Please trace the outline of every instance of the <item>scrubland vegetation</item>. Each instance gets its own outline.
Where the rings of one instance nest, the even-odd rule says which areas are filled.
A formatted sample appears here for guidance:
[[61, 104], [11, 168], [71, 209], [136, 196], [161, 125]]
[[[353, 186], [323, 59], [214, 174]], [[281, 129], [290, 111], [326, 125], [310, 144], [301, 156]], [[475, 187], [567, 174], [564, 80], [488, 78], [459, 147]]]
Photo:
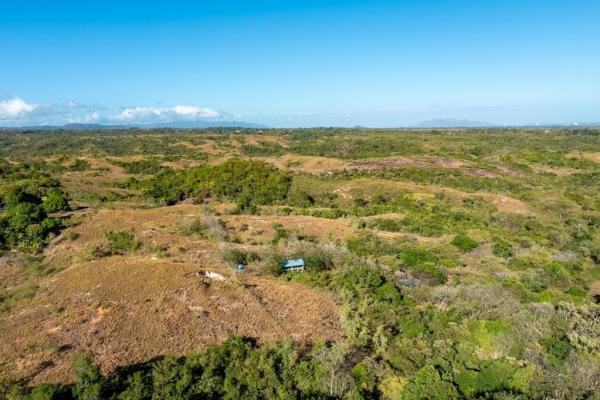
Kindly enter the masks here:
[[[0, 138], [0, 252], [0, 331], [6, 344], [0, 346], [0, 398], [22, 399], [256, 399], [336, 399], [600, 399], [600, 131], [593, 129], [565, 130], [454, 130], [420, 131], [317, 129], [313, 130], [254, 130], [160, 131], [133, 130], [74, 133], [1, 133]], [[127, 330], [111, 313], [151, 330], [154, 324], [166, 327], [149, 338], [125, 337]], [[303, 272], [283, 272], [282, 260], [302, 257], [307, 265]], [[336, 317], [310, 315], [329, 299], [336, 304]], [[234, 314], [250, 302], [267, 316]], [[202, 271], [219, 272], [224, 282], [203, 278]], [[75, 277], [89, 279], [88, 286], [67, 282]], [[228, 334], [200, 335], [216, 326]], [[93, 273], [116, 280], [93, 282]], [[19, 328], [36, 317], [36, 328]], [[125, 348], [106, 345], [117, 337]], [[72, 339], [81, 330], [90, 335]], [[236, 273], [238, 263], [247, 268]]]

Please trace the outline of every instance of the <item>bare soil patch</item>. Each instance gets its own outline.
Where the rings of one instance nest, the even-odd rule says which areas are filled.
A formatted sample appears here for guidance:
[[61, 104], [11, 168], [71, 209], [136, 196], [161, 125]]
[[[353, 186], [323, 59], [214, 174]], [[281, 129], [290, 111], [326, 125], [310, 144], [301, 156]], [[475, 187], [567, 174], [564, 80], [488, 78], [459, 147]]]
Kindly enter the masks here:
[[520, 200], [503, 194], [478, 192], [476, 193], [468, 193], [452, 188], [434, 185], [423, 185], [402, 181], [392, 181], [380, 179], [356, 179], [345, 183], [334, 190], [340, 197], [346, 200], [351, 200], [357, 194], [366, 195], [383, 192], [405, 191], [411, 193], [430, 195], [440, 192], [457, 198], [476, 197], [481, 197], [490, 202], [500, 211], [504, 212], [524, 214], [530, 212], [528, 206]]
[[[85, 352], [92, 353], [106, 374], [119, 366], [145, 361], [164, 354], [182, 355], [206, 345], [217, 343], [232, 335], [244, 335], [267, 341], [291, 338], [298, 341], [336, 340], [341, 337], [337, 307], [332, 294], [275, 278], [256, 274], [251, 267], [242, 273], [237, 273], [225, 266], [219, 257], [219, 245], [217, 241], [183, 235], [181, 231], [182, 225], [205, 216], [203, 207], [189, 204], [149, 209], [101, 209], [92, 214], [83, 216], [80, 224], [69, 229], [53, 242], [45, 253], [46, 261], [64, 269], [37, 282], [40, 288], [29, 304], [15, 308], [0, 320], [0, 359], [5, 363], [7, 372], [15, 379], [29, 379], [33, 382], [64, 382], [73, 379], [70, 367], [73, 356]], [[351, 229], [342, 222], [309, 217], [274, 217], [226, 216], [228, 224], [248, 224], [265, 238], [274, 233], [273, 223], [320, 237], [327, 234], [350, 235]], [[144, 245], [137, 255], [91, 258], [89, 249], [104, 244], [104, 231], [130, 231]], [[153, 246], [167, 248], [166, 255], [158, 256], [148, 251]], [[207, 279], [205, 270], [224, 276], [224, 281]]]
[[344, 219], [330, 219], [307, 216], [261, 216], [239, 215], [234, 215], [230, 216], [224, 216], [220, 218], [227, 223], [228, 232], [240, 238], [244, 241], [254, 242], [257, 244], [266, 243], [272, 240], [276, 232], [274, 228], [274, 224], [279, 224], [285, 229], [293, 233], [303, 236], [317, 238], [322, 240], [333, 239], [339, 239], [344, 240], [353, 234], [353, 230], [350, 225], [350, 220]]
[[[337, 340], [340, 336], [336, 305], [330, 294], [273, 278], [257, 276], [247, 271], [233, 279], [231, 270], [214, 265], [183, 263], [139, 257], [111, 257], [74, 265], [42, 283], [42, 290], [28, 307], [16, 310], [0, 322], [0, 356], [13, 378], [30, 378], [34, 382], [62, 382], [71, 380], [70, 362], [77, 353], [91, 352], [106, 374], [119, 366], [145, 361], [164, 354], [182, 355], [206, 345], [219, 342], [231, 335], [244, 335], [264, 340], [282, 340], [290, 337], [298, 341]], [[201, 268], [209, 269], [230, 278], [223, 282], [203, 280], [196, 272]]]
[[579, 153], [570, 153], [569, 156], [577, 158], [577, 157], [589, 160], [598, 163], [600, 163], [600, 152], [581, 152]]
[[340, 171], [351, 168], [351, 163], [343, 160], [332, 158], [313, 156], [284, 155], [279, 157], [258, 157], [256, 158], [272, 164], [281, 169], [302, 173], [315, 174], [332, 173], [330, 172]]

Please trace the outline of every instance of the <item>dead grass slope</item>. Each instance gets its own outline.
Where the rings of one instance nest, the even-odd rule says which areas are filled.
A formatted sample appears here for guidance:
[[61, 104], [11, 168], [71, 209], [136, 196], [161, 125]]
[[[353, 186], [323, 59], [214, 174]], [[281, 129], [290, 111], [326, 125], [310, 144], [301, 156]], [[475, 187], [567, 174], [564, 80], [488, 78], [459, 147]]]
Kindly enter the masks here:
[[[247, 271], [238, 275], [222, 265], [218, 257], [218, 242], [178, 234], [181, 224], [191, 218], [200, 218], [203, 214], [201, 207], [192, 204], [153, 209], [102, 209], [84, 219], [81, 224], [69, 229], [75, 240], [64, 238], [51, 245], [45, 255], [48, 262], [67, 266], [62, 271], [38, 282], [40, 288], [35, 298], [27, 305], [14, 309], [0, 320], [0, 357], [8, 374], [15, 379], [29, 379], [33, 382], [62, 382], [71, 380], [71, 362], [74, 356], [83, 352], [91, 352], [106, 373], [119, 366], [145, 361], [164, 354], [182, 355], [206, 345], [219, 342], [231, 335], [255, 336], [259, 341], [293, 339], [301, 341], [336, 340], [341, 337], [337, 307], [331, 293]], [[87, 259], [88, 248], [102, 244], [105, 230], [130, 231], [144, 243], [144, 249], [151, 245], [164, 243], [170, 247], [165, 259], [144, 251], [135, 255]], [[206, 270], [217, 272], [228, 278], [223, 282], [206, 279], [201, 272]]]

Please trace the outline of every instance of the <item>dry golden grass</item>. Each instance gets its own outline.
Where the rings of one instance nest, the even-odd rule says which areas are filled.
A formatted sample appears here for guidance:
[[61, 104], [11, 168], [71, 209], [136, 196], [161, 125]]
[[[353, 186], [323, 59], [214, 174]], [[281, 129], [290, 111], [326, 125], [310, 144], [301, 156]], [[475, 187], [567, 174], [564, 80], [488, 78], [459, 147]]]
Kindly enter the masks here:
[[568, 157], [579, 158], [587, 159], [587, 160], [595, 162], [600, 163], [600, 152], [574, 152], [568, 154]]
[[394, 181], [379, 179], [362, 178], [345, 182], [334, 190], [342, 199], [350, 200], [358, 196], [356, 195], [369, 197], [372, 193], [387, 192], [391, 193], [401, 191], [414, 194], [418, 196], [431, 196], [439, 192], [460, 199], [468, 197], [480, 197], [494, 205], [498, 210], [503, 212], [523, 214], [530, 213], [529, 207], [522, 201], [503, 194], [476, 192], [478, 193], [468, 193], [452, 188], [434, 185], [423, 185], [402, 181]]
[[287, 154], [277, 157], [257, 157], [255, 158], [272, 164], [281, 169], [302, 173], [317, 174], [321, 174], [347, 170], [374, 170], [415, 167], [416, 168], [438, 168], [459, 169], [466, 173], [479, 176], [495, 177], [498, 175], [488, 170], [473, 167], [466, 161], [448, 157], [422, 156], [417, 157], [395, 156], [379, 158], [374, 158], [362, 160], [345, 160], [325, 157], [292, 155]]
[[574, 174], [576, 171], [570, 168], [558, 167], [551, 167], [544, 165], [534, 164], [530, 166], [535, 173], [542, 174], [542, 173], [555, 175], [558, 176], [569, 176]]
[[269, 243], [274, 237], [276, 232], [272, 225], [278, 224], [290, 232], [307, 237], [311, 237], [322, 240], [338, 239], [345, 240], [353, 234], [351, 226], [351, 220], [347, 219], [332, 219], [320, 218], [309, 216], [262, 216], [240, 215], [222, 216], [221, 218], [227, 225], [229, 234], [237, 237], [246, 242], [253, 242], [257, 244]]
[[[48, 264], [68, 266], [62, 271], [38, 282], [40, 290], [30, 303], [14, 309], [0, 321], [0, 357], [11, 377], [17, 379], [27, 378], [35, 382], [65, 382], [71, 379], [71, 359], [82, 352], [91, 352], [106, 374], [119, 366], [145, 361], [164, 354], [182, 355], [206, 345], [219, 342], [231, 335], [246, 335], [262, 340], [281, 340], [289, 338], [299, 341], [336, 340], [341, 337], [337, 308], [332, 294], [275, 278], [256, 274], [252, 266], [242, 273], [235, 273], [219, 259], [219, 242], [181, 235], [181, 228], [191, 220], [199, 220], [205, 216], [202, 206], [186, 204], [177, 206], [151, 209], [102, 209], [83, 217], [82, 223], [71, 228], [51, 245], [44, 255]], [[135, 255], [90, 259], [90, 249], [103, 243], [104, 231], [131, 231], [143, 244], [143, 248]], [[314, 233], [327, 229], [331, 232], [350, 234], [349, 228], [340, 225], [326, 228], [323, 221], [309, 217], [262, 217], [236, 216], [228, 222], [246, 222], [268, 228], [272, 222]], [[200, 274], [204, 270], [214, 271], [228, 278], [225, 282], [211, 281]], [[159, 258], [147, 249], [162, 245], [168, 250]]]

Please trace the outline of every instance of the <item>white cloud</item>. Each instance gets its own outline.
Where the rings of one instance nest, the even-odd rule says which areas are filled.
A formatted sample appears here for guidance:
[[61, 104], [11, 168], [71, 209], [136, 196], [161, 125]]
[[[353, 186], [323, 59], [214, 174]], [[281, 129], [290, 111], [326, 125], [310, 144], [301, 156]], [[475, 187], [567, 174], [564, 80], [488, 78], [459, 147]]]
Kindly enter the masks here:
[[71, 123], [87, 123], [98, 122], [101, 118], [101, 117], [98, 112], [93, 112], [91, 113], [69, 119], [68, 122]]
[[176, 105], [172, 107], [155, 106], [151, 107], [143, 107], [139, 106], [122, 108], [118, 111], [114, 110], [112, 114], [107, 108], [97, 104], [86, 104], [73, 101], [69, 101], [62, 103], [37, 103], [29, 102], [19, 97], [11, 97], [7, 98], [0, 98], [0, 126], [56, 125], [61, 125], [67, 123], [125, 123], [129, 124], [180, 121], [191, 121], [201, 119], [226, 119], [231, 117], [227, 114], [222, 113], [211, 108], [192, 105]]
[[204, 119], [212, 118], [216, 118], [221, 116], [219, 112], [213, 109], [204, 107], [199, 107], [192, 105], [179, 105], [172, 107], [132, 107], [123, 109], [121, 113], [112, 118], [120, 121], [136, 121], [140, 122], [161, 121]]
[[22, 117], [32, 112], [38, 108], [38, 105], [25, 102], [23, 99], [14, 97], [16, 98], [0, 101], [0, 120], [10, 120]]

